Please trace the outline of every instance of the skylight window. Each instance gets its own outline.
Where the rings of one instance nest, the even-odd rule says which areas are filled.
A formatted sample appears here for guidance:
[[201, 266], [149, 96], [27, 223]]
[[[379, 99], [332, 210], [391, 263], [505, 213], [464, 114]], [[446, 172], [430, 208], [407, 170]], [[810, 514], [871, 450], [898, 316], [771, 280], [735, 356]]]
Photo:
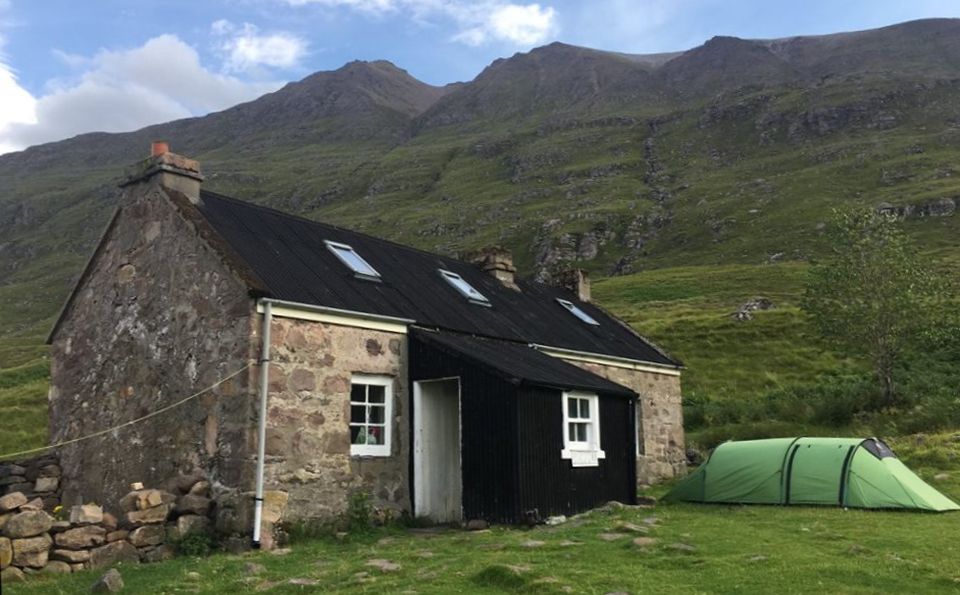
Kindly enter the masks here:
[[357, 277], [369, 280], [380, 280], [380, 274], [349, 245], [325, 240], [325, 243], [330, 251], [346, 266], [353, 271]]
[[437, 269], [445, 280], [471, 302], [480, 305], [490, 306], [489, 300], [481, 293], [459, 275], [450, 271], [442, 269]]
[[592, 317], [572, 302], [563, 299], [557, 298], [557, 302], [568, 311], [585, 323], [599, 326], [599, 323]]

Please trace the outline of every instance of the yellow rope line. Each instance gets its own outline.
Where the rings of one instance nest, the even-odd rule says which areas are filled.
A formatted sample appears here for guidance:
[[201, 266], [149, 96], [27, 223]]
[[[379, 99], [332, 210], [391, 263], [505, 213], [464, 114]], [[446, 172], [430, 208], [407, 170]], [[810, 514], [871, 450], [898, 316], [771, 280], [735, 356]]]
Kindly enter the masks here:
[[241, 368], [211, 385], [174, 403], [136, 419], [125, 422], [116, 426], [87, 435], [42, 447], [4, 454], [0, 455], [0, 460], [7, 460], [72, 444], [104, 435], [141, 422], [154, 417], [179, 406], [209, 391], [250, 368], [253, 363], [252, 361]]

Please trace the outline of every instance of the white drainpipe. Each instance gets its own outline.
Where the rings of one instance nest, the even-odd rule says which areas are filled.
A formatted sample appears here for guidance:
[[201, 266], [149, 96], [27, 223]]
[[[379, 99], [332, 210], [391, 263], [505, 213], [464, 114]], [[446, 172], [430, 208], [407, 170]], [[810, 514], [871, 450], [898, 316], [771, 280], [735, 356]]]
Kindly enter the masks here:
[[260, 402], [258, 426], [258, 447], [256, 473], [255, 507], [252, 545], [253, 549], [259, 549], [261, 545], [261, 528], [263, 500], [264, 468], [268, 390], [268, 377], [270, 357], [270, 335], [272, 316], [270, 300], [263, 300], [262, 339], [260, 366], [259, 390]]

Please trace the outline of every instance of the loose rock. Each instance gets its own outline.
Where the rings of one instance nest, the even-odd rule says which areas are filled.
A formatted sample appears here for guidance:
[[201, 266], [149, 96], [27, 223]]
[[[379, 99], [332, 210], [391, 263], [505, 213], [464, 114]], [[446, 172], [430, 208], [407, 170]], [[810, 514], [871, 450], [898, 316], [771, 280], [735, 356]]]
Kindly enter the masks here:
[[45, 512], [41, 510], [27, 510], [16, 514], [8, 520], [4, 526], [4, 533], [7, 537], [14, 538], [20, 538], [31, 537], [45, 533], [51, 528], [53, 522], [53, 518]]
[[682, 543], [675, 543], [668, 546], [666, 546], [670, 549], [686, 553], [692, 553], [697, 551], [696, 547], [688, 544]]
[[12, 492], [0, 497], [0, 512], [6, 512], [15, 510], [28, 501], [25, 495], [20, 492]]
[[46, 534], [39, 535], [41, 536], [12, 540], [13, 553], [12, 564], [19, 567], [40, 568], [47, 564], [49, 551], [52, 543], [51, 538]]
[[202, 496], [190, 494], [186, 494], [178, 499], [177, 504], [177, 511], [183, 514], [192, 514], [206, 516], [211, 506], [211, 499]]
[[472, 531], [483, 530], [488, 528], [489, 524], [485, 520], [481, 519], [470, 519], [466, 524], [466, 529]]
[[135, 547], [125, 540], [113, 542], [92, 550], [90, 564], [91, 568], [100, 568], [124, 562], [139, 562], [139, 555]]
[[401, 569], [401, 565], [384, 559], [373, 559], [367, 561], [366, 565], [369, 566], [375, 567], [384, 572], [393, 572]]
[[598, 535], [599, 539], [608, 542], [615, 541], [629, 536], [623, 533], [611, 532], [606, 532]]
[[528, 548], [537, 548], [546, 545], [546, 542], [539, 540], [528, 540], [521, 543], [521, 547]]
[[645, 547], [653, 545], [657, 542], [657, 538], [647, 537], [638, 537], [633, 540], [633, 544], [639, 547]]
[[120, 591], [125, 587], [120, 572], [116, 569], [110, 569], [95, 582], [91, 587], [91, 592], [96, 593], [115, 593]]
[[4, 585], [21, 582], [25, 581], [25, 575], [18, 567], [10, 566], [0, 571], [0, 584]]
[[7, 537], [0, 537], [0, 570], [8, 567], [12, 561], [13, 553], [12, 542]]
[[89, 561], [91, 556], [89, 550], [80, 550], [54, 549], [50, 555], [52, 559], [74, 564]]
[[173, 546], [167, 544], [163, 544], [149, 549], [143, 552], [141, 556], [141, 561], [147, 563], [154, 563], [173, 559], [176, 555], [176, 552]]
[[102, 527], [94, 525], [88, 525], [69, 530], [55, 535], [55, 541], [58, 547], [75, 550], [99, 546], [105, 543], [106, 539], [106, 530]]
[[38, 493], [47, 493], [55, 491], [59, 485], [59, 479], [55, 477], [38, 477], [34, 486], [34, 491]]
[[161, 525], [146, 525], [133, 530], [128, 536], [128, 540], [134, 547], [143, 547], [157, 545], [164, 541], [165, 533], [165, 528]]
[[169, 515], [172, 505], [168, 504], [163, 504], [158, 506], [144, 510], [131, 511], [126, 513], [126, 519], [130, 525], [137, 526], [148, 524], [157, 524], [164, 523]]
[[75, 525], [88, 524], [94, 524], [101, 523], [104, 519], [104, 514], [102, 508], [94, 504], [87, 504], [85, 505], [76, 505], [71, 508], [70, 513], [70, 522]]
[[45, 573], [60, 574], [68, 574], [72, 572], [71, 565], [63, 561], [51, 560], [40, 570]]

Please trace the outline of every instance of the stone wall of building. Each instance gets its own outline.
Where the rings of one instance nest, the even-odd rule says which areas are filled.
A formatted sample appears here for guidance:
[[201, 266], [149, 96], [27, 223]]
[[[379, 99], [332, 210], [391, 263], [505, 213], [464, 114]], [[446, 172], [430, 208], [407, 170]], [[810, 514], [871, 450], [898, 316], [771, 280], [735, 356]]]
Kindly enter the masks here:
[[681, 381], [680, 376], [596, 364], [571, 361], [572, 363], [637, 392], [640, 398], [637, 410], [639, 433], [640, 453], [637, 458], [637, 484], [650, 484], [685, 473], [686, 468], [685, 445], [681, 397]]
[[[256, 355], [251, 333], [258, 323], [246, 287], [199, 234], [197, 225], [190, 217], [190, 204], [184, 196], [169, 192], [153, 178], [125, 188], [119, 210], [52, 339], [49, 403], [50, 434], [52, 443], [89, 434], [148, 414], [210, 386], [247, 365]], [[63, 506], [92, 502], [110, 506], [127, 493], [131, 480], [155, 486], [181, 474], [199, 473], [218, 489], [250, 488], [255, 424], [256, 365], [203, 395], [150, 420], [61, 449]]]
[[[406, 337], [402, 334], [315, 322], [275, 317], [272, 325], [266, 450], [265, 489], [270, 490], [272, 502], [285, 501], [284, 519], [332, 518], [346, 511], [350, 494], [359, 490], [369, 494], [376, 508], [397, 513], [410, 510], [409, 483], [409, 429], [407, 359]], [[385, 375], [393, 378], [393, 403], [391, 453], [389, 457], [351, 457], [349, 428], [351, 376], [356, 373]]]

